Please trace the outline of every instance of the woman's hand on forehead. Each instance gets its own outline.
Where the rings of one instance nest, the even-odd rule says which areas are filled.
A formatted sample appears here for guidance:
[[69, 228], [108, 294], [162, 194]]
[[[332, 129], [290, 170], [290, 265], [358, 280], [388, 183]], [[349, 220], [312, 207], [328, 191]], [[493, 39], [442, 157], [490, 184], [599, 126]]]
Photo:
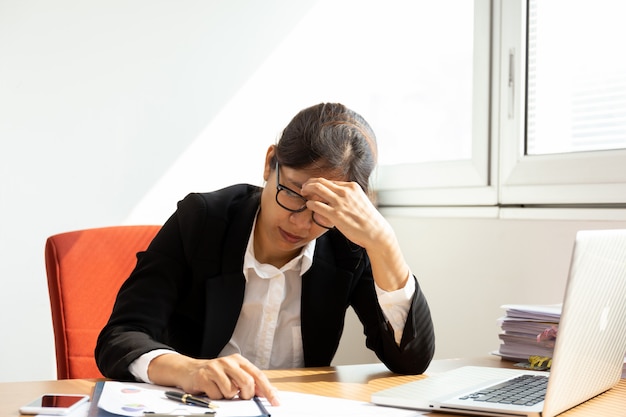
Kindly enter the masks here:
[[310, 200], [306, 203], [308, 208], [331, 220], [335, 227], [354, 243], [366, 248], [376, 245], [377, 241], [384, 234], [388, 233], [387, 223], [360, 186], [356, 182], [333, 181], [322, 178], [310, 178], [302, 187], [303, 196]]

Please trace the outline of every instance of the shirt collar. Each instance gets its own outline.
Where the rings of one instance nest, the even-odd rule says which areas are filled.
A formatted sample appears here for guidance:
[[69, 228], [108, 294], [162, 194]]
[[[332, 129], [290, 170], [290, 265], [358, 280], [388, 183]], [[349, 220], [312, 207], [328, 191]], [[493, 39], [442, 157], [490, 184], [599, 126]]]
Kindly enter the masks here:
[[[254, 252], [254, 234], [258, 216], [257, 212], [249, 239], [244, 258], [243, 269], [243, 274], [248, 282], [248, 270], [253, 269], [259, 277], [266, 279], [274, 277], [277, 268], [267, 264], [260, 263], [256, 258]], [[313, 262], [313, 257], [317, 240], [313, 240], [305, 245], [297, 256], [282, 267], [279, 271], [284, 272], [290, 270], [299, 270], [300, 277], [309, 270]]]

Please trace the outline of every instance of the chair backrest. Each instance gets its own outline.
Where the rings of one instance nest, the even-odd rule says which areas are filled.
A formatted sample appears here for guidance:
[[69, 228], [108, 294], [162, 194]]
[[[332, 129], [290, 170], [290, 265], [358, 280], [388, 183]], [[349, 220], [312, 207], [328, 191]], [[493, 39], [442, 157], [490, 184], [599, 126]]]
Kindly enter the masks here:
[[148, 225], [144, 226], [118, 226], [81, 230], [58, 234], [47, 238], [45, 249], [45, 259], [55, 343], [58, 379], [75, 378], [98, 378], [102, 377], [95, 363], [94, 353], [97, 337], [110, 315], [119, 288], [130, 274], [136, 263], [136, 253], [146, 249], [150, 242], [159, 230], [161, 226]]

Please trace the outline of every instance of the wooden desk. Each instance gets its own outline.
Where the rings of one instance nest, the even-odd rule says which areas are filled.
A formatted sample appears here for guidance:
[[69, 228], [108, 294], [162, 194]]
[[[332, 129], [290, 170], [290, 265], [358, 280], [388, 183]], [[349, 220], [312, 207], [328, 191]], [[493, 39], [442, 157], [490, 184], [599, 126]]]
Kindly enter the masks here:
[[[426, 377], [427, 376], [405, 376], [391, 373], [381, 364], [368, 364], [364, 365], [351, 365], [323, 368], [311, 368], [287, 370], [271, 370], [266, 373], [274, 385], [281, 390], [368, 401], [373, 392]], [[0, 416], [19, 416], [18, 407], [46, 392], [69, 393], [91, 393], [96, 380], [57, 380], [49, 381], [0, 383]], [[561, 415], [565, 417], [624, 417], [626, 413], [626, 380], [622, 379], [617, 387]], [[483, 358], [438, 360], [432, 362], [426, 374], [432, 374], [467, 365], [511, 367], [511, 362], [502, 361], [496, 357], [487, 357]], [[431, 413], [431, 417], [444, 415]]]

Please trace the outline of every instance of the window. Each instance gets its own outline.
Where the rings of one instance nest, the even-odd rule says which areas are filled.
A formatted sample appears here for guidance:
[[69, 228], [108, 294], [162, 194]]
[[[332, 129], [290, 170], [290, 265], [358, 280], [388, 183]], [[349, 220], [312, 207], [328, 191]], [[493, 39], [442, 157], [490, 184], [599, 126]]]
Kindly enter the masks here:
[[377, 129], [381, 156], [375, 187], [378, 191], [380, 202], [385, 205], [454, 204], [496, 204], [496, 193], [491, 184], [489, 160], [490, 155], [489, 134], [491, 9], [489, 0], [470, 1], [462, 0], [458, 2], [419, 2], [415, 12], [428, 16], [422, 22], [426, 33], [416, 37], [406, 43], [405, 53], [413, 56], [417, 65], [414, 71], [403, 79], [404, 87], [399, 89], [401, 97], [388, 96], [392, 101], [380, 101], [380, 106], [388, 112], [402, 110], [394, 115], [373, 113], [376, 126], [394, 126], [395, 131]]
[[538, 155], [619, 149], [626, 149], [626, 54], [618, 52], [626, 36], [626, 27], [623, 23], [623, 17], [626, 13], [626, 4], [619, 0], [599, 0], [591, 5], [588, 1], [574, 0], [559, 0], [543, 1], [531, 0], [528, 7], [528, 63], [526, 155]]
[[620, 52], [624, 31], [618, 19], [624, 7], [619, 1], [605, 0], [591, 3], [583, 1], [531, 1], [502, 1], [502, 20], [500, 69], [508, 83], [500, 83], [500, 204], [505, 205], [616, 205], [626, 203], [626, 152], [623, 148], [626, 143], [626, 78], [624, 57]]
[[[455, 153], [451, 160], [381, 161], [377, 185], [380, 206], [469, 206], [498, 208], [517, 207], [624, 207], [626, 203], [626, 69], [626, 54], [621, 53], [626, 28], [620, 20], [626, 11], [626, 4], [619, 0], [600, 0], [593, 2], [578, 0], [496, 0], [491, 2], [476, 0], [473, 8], [472, 66], [456, 68], [458, 72], [472, 71], [471, 116], [464, 112], [468, 107], [451, 109], [462, 129], [464, 117], [471, 121], [471, 150]], [[430, 132], [417, 124], [405, 129], [406, 140], [431, 138]], [[466, 43], [460, 39], [458, 49], [466, 48]]]
[[[377, 56], [381, 69], [389, 70], [386, 74], [380, 71], [382, 78], [375, 82], [368, 116], [377, 126], [376, 132], [380, 137], [380, 164], [395, 165], [419, 162], [470, 160], [472, 155], [472, 87], [474, 39], [473, 3], [466, 0], [450, 0], [434, 2], [418, 2], [411, 0], [395, 10], [397, 17], [386, 22], [384, 37], [387, 44]], [[396, 68], [385, 68], [384, 62], [396, 62]]]
[[[489, 158], [490, 100], [490, 74], [491, 0], [319, 0], [312, 3], [301, 19], [294, 23], [294, 28], [272, 52], [251, 78], [245, 91], [253, 98], [244, 103], [249, 107], [260, 97], [271, 99], [272, 115], [284, 114], [286, 123], [294, 110], [321, 101], [340, 101], [362, 114], [371, 124], [378, 137], [380, 169], [373, 178], [381, 200], [389, 204], [406, 204], [407, 189], [416, 191], [410, 205], [435, 201], [439, 204], [476, 203], [462, 198], [461, 194], [471, 187], [470, 199], [479, 195], [483, 204], [496, 204], [495, 191], [491, 185]], [[454, 195], [447, 193], [451, 186], [459, 191]], [[275, 86], [289, 86], [285, 91]], [[277, 125], [284, 125], [281, 118]]]

